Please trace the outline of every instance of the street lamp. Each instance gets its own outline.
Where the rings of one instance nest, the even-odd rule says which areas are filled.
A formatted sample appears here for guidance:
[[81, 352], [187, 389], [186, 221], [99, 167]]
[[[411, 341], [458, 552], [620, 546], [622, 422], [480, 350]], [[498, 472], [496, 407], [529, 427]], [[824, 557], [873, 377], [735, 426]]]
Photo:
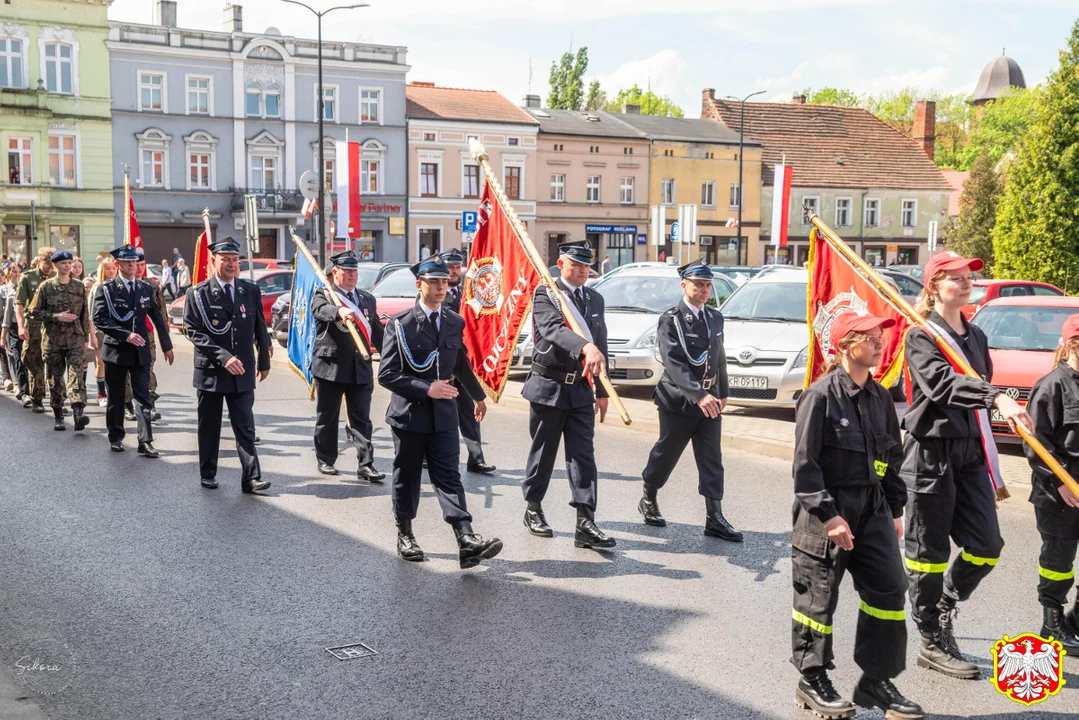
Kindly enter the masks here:
[[739, 149], [738, 160], [739, 164], [738, 201], [738, 231], [737, 238], [738, 242], [739, 262], [741, 262], [742, 234], [742, 210], [744, 202], [743, 180], [744, 126], [744, 107], [746, 100], [764, 93], [768, 91], [757, 91], [741, 99], [733, 96], [727, 96], [728, 99], [740, 102], [741, 110], [739, 134]]
[[335, 10], [357, 9], [370, 6], [366, 3], [353, 4], [345, 6], [336, 6], [320, 12], [297, 0], [280, 0], [286, 3], [298, 5], [309, 10], [317, 17], [318, 33], [317, 49], [318, 63], [318, 161], [319, 165], [318, 170], [318, 227], [315, 233], [319, 243], [318, 250], [319, 265], [324, 268], [327, 261], [327, 249], [323, 234], [326, 226], [325, 219], [326, 208], [325, 203], [325, 186], [324, 177], [325, 171], [324, 148], [324, 98], [322, 56], [322, 20], [323, 16]]

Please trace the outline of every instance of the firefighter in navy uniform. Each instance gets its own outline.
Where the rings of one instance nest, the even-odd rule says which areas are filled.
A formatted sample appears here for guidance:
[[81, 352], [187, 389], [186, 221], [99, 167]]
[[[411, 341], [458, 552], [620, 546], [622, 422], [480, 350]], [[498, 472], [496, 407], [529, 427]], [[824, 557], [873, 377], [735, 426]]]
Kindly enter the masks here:
[[[1079, 498], [1050, 470], [1028, 444], [1024, 446], [1032, 471], [1030, 502], [1035, 505], [1036, 524], [1042, 540], [1039, 565], [1038, 599], [1043, 608], [1043, 626], [1039, 635], [1046, 638], [1053, 636], [1073, 656], [1079, 653], [1079, 595], [1066, 615], [1063, 609], [1075, 584], [1074, 564], [1079, 543]], [[1071, 315], [1064, 324], [1054, 369], [1034, 385], [1027, 407], [1034, 423], [1036, 437], [1073, 477], [1079, 476], [1079, 315]]]
[[719, 311], [708, 307], [707, 302], [712, 290], [713, 272], [702, 259], [678, 268], [684, 299], [659, 317], [656, 345], [664, 366], [664, 373], [654, 392], [654, 401], [658, 407], [660, 435], [651, 452], [643, 472], [644, 494], [637, 507], [647, 525], [666, 526], [657, 503], [658, 490], [664, 486], [687, 445], [691, 442], [699, 476], [699, 492], [705, 499], [706, 509], [705, 534], [740, 543], [744, 538], [723, 516], [721, 504], [724, 488], [724, 471], [721, 452], [721, 424], [720, 413], [727, 403], [728, 383], [723, 340], [723, 318]]
[[836, 692], [826, 672], [833, 667], [832, 626], [843, 575], [849, 571], [861, 600], [856, 629], [854, 659], [863, 672], [852, 697], [859, 706], [880, 708], [893, 720], [924, 717], [921, 707], [903, 697], [891, 681], [905, 669], [907, 637], [904, 606], [906, 584], [898, 542], [903, 534], [903, 514], [908, 492], [898, 473], [902, 457], [899, 426], [888, 391], [872, 378], [872, 369], [882, 362], [882, 328], [894, 326], [894, 320], [875, 317], [864, 311], [846, 311], [835, 318], [830, 331], [835, 354], [824, 376], [808, 388], [797, 403], [793, 474], [796, 499], [793, 509], [792, 556], [793, 603], [792, 662], [801, 673], [794, 702], [824, 718], [853, 718], [856, 708]]
[[[317, 331], [311, 367], [312, 375], [317, 379], [316, 388], [317, 399], [314, 441], [318, 472], [329, 475], [337, 475], [338, 431], [341, 404], [344, 397], [350, 427], [370, 442], [373, 430], [370, 414], [374, 378], [371, 359], [364, 360], [350, 334], [344, 319], [352, 317], [362, 338], [369, 338], [369, 352], [374, 353], [383, 343], [383, 326], [379, 320], [374, 296], [356, 287], [360, 262], [352, 250], [331, 257], [333, 289], [320, 288], [314, 292], [309, 306]], [[372, 462], [358, 465], [357, 478], [379, 484], [386, 476], [374, 468]], [[330, 291], [336, 293], [342, 304], [339, 308], [329, 296]]]
[[411, 528], [419, 506], [422, 465], [424, 459], [445, 519], [452, 526], [458, 543], [460, 567], [465, 570], [497, 555], [503, 547], [499, 538], [485, 539], [473, 533], [459, 470], [460, 444], [455, 397], [458, 391], [451, 382], [457, 377], [476, 402], [475, 418], [480, 421], [486, 412], [483, 390], [471, 369], [463, 344], [464, 320], [443, 306], [448, 284], [447, 266], [440, 255], [432, 255], [410, 268], [417, 278], [418, 300], [413, 307], [391, 318], [385, 329], [378, 379], [392, 394], [385, 418], [393, 433], [395, 446], [392, 504], [398, 530], [397, 551], [407, 561], [421, 561], [425, 558]]
[[[533, 299], [533, 361], [521, 395], [530, 402], [530, 429], [532, 440], [522, 487], [526, 504], [524, 523], [531, 534], [541, 537], [553, 537], [553, 532], [546, 520], [541, 505], [549, 484], [560, 443], [564, 440], [567, 472], [571, 489], [571, 504], [577, 511], [575, 546], [585, 548], [611, 548], [617, 543], [596, 526], [594, 518], [597, 501], [597, 470], [594, 451], [595, 415], [600, 414], [601, 423], [607, 411], [608, 397], [597, 376], [606, 371], [607, 336], [602, 295], [585, 286], [594, 253], [588, 244], [560, 243], [558, 265], [561, 275], [556, 283], [587, 338], [576, 334], [566, 325], [559, 296], [542, 284], [536, 289]], [[595, 380], [595, 391], [590, 383]]]
[[[454, 380], [458, 391], [457, 400], [460, 432], [468, 453], [467, 470], [474, 473], [489, 474], [495, 471], [496, 467], [487, 463], [483, 455], [480, 423], [475, 418], [474, 403], [470, 395], [463, 391], [459, 381]], [[460, 307], [462, 299], [462, 267], [464, 256], [459, 250], [453, 249], [441, 254], [447, 265], [449, 287], [444, 304], [447, 308], [460, 315]]]
[[227, 405], [242, 472], [241, 491], [250, 494], [268, 488], [271, 482], [262, 480], [255, 442], [255, 424], [253, 410], [256, 376], [261, 383], [270, 373], [270, 340], [262, 310], [261, 292], [256, 284], [239, 277], [239, 246], [231, 237], [213, 243], [209, 249], [213, 256], [214, 276], [187, 290], [184, 311], [185, 333], [194, 346], [193, 386], [197, 389], [197, 428], [200, 478], [203, 487], [213, 489], [219, 487], [216, 479], [221, 432], [222, 406]]
[[111, 451], [123, 452], [125, 388], [129, 375], [138, 427], [138, 453], [149, 458], [158, 458], [159, 454], [152, 444], [151, 416], [153, 403], [150, 393], [150, 372], [151, 360], [146, 319], [150, 319], [157, 332], [164, 358], [171, 365], [173, 361], [172, 344], [165, 319], [155, 303], [153, 290], [147, 282], [137, 279], [138, 257], [134, 247], [125, 245], [109, 253], [118, 261], [120, 271], [115, 278], [99, 286], [95, 293], [93, 304], [93, 324], [104, 336], [101, 352], [108, 395], [106, 411], [106, 423]]

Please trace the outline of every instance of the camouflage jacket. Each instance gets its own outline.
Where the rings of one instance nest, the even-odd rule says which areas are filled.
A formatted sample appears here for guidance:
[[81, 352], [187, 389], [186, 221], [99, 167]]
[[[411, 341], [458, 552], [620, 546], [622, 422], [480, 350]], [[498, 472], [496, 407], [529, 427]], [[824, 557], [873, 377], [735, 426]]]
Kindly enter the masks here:
[[[28, 310], [38, 288], [46, 278], [39, 269], [33, 269], [24, 273], [21, 278], [15, 294], [15, 305], [21, 305]], [[40, 320], [27, 316], [27, 324], [40, 325]]]
[[[73, 278], [65, 285], [60, 284], [57, 277], [48, 279], [39, 286], [28, 309], [36, 321], [43, 323], [44, 329], [42, 348], [46, 350], [51, 348], [66, 349], [81, 347], [87, 343], [90, 331], [90, 314], [85, 287], [80, 280]], [[56, 319], [57, 315], [64, 312], [74, 313], [77, 319], [72, 322], [62, 322]]]

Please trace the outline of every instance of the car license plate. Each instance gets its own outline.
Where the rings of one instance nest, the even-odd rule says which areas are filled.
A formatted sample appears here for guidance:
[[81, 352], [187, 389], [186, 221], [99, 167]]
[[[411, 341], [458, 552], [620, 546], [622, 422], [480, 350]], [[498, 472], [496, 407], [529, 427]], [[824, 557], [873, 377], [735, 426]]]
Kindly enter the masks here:
[[748, 388], [754, 388], [765, 389], [768, 385], [767, 378], [763, 377], [730, 375], [728, 379], [729, 387]]
[[616, 358], [610, 357], [608, 360], [608, 370], [612, 370], [616, 369], [617, 365]]
[[1006, 421], [998, 410], [994, 408], [991, 411], [991, 423], [1000, 424], [1006, 424]]

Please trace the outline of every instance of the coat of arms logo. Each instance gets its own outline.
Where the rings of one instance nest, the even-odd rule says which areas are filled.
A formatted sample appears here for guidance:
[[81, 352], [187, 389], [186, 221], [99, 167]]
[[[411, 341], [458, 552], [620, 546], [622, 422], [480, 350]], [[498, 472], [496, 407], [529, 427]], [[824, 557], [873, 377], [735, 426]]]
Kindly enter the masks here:
[[1015, 702], [1029, 706], [1042, 701], [1059, 692], [1066, 682], [1063, 676], [1062, 661], [1065, 654], [1061, 644], [1051, 638], [1047, 640], [1032, 633], [1025, 633], [1014, 638], [1006, 636], [995, 644], [992, 651], [993, 659], [993, 677], [989, 680], [999, 692]]
[[462, 305], [471, 308], [477, 316], [498, 313], [504, 303], [503, 280], [503, 269], [499, 257], [491, 257], [477, 258], [472, 261], [464, 277], [464, 285], [462, 297]]

